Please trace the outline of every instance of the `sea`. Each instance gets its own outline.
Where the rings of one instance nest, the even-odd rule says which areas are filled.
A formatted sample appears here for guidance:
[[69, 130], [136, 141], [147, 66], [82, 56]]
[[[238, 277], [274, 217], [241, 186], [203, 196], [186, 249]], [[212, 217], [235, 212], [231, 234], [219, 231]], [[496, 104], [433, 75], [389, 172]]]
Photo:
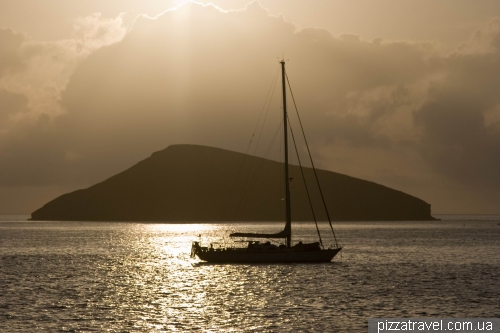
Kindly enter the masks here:
[[[312, 264], [208, 264], [190, 256], [192, 240], [221, 247], [228, 244], [228, 234], [233, 231], [262, 232], [278, 232], [284, 227], [279, 223], [187, 223], [47, 222], [26, 221], [27, 216], [0, 216], [0, 332], [367, 332], [367, 318], [500, 318], [500, 215], [440, 215], [440, 221], [364, 222], [337, 222], [333, 224], [336, 237], [343, 249], [330, 263]], [[301, 222], [293, 225], [293, 240], [316, 241], [317, 235], [314, 223]], [[333, 236], [327, 223], [321, 222], [320, 227], [325, 247], [334, 243]]]

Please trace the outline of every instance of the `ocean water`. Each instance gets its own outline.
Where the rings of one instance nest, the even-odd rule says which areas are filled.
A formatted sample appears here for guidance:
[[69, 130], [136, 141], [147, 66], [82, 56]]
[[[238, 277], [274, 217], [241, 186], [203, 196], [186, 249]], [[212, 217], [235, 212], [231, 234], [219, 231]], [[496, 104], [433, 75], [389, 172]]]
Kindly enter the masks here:
[[[225, 264], [208, 264], [189, 258], [191, 242], [200, 239], [204, 242], [226, 242], [225, 235], [232, 231], [279, 231], [283, 225], [274, 223], [200, 224], [103, 223], [81, 222], [26, 222], [23, 217], [3, 216], [0, 223], [0, 332], [272, 332], [367, 332], [367, 318], [380, 317], [500, 317], [500, 216], [441, 216], [442, 221], [422, 222], [350, 222], [334, 223], [337, 236], [344, 249], [330, 264], [275, 264], [271, 265]], [[307, 241], [315, 239], [316, 231], [313, 224], [299, 223], [294, 226], [294, 237]], [[322, 225], [326, 242], [331, 243], [327, 225]]]

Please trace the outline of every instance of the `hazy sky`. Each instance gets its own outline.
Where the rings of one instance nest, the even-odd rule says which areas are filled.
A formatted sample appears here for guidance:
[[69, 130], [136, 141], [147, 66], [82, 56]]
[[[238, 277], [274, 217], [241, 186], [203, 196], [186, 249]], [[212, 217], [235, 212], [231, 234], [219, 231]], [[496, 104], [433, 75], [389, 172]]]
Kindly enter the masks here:
[[414, 195], [432, 204], [432, 213], [500, 213], [500, 37], [500, 0], [316, 0], [283, 0], [255, 2], [228, 0], [184, 4], [180, 1], [138, 0], [0, 0], [0, 215], [29, 213], [60, 194], [89, 186], [127, 168], [170, 144], [188, 143], [209, 145], [244, 152], [282, 54], [288, 59], [287, 69], [318, 167], [373, 181]]

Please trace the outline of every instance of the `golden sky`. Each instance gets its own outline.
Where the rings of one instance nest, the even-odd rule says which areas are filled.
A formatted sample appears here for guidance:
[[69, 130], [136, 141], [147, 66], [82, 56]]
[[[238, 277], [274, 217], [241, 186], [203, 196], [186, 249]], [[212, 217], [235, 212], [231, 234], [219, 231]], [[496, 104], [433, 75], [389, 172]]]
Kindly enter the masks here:
[[411, 194], [431, 203], [433, 213], [499, 213], [500, 177], [500, 2], [496, 0], [469, 1], [461, 0], [317, 0], [284, 0], [252, 2], [236, 0], [189, 3], [180, 1], [138, 0], [0, 0], [0, 214], [30, 213], [58, 195], [94, 184], [115, 174], [171, 144], [188, 143], [209, 145], [244, 152], [281, 55], [289, 59], [287, 67], [318, 167], [373, 181]]

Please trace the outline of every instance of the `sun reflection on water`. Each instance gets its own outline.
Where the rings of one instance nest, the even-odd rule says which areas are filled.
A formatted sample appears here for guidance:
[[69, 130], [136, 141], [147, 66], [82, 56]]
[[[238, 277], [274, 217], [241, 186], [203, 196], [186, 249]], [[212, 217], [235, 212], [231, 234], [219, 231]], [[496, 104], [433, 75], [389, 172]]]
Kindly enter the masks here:
[[[500, 280], [500, 260], [496, 254], [500, 229], [495, 225], [482, 227], [476, 224], [458, 228], [418, 225], [408, 228], [387, 224], [383, 226], [339, 225], [338, 230], [347, 246], [343, 256], [328, 264], [252, 265], [243, 264], [223, 265], [209, 264], [190, 258], [191, 242], [201, 234], [204, 242], [214, 241], [234, 228], [247, 232], [277, 230], [278, 224], [246, 224], [230, 225], [208, 224], [145, 224], [115, 223], [106, 225], [87, 223], [76, 226], [68, 224], [46, 229], [35, 224], [32, 230], [26, 227], [14, 228], [8, 237], [3, 229], [0, 292], [7, 321], [0, 321], [0, 331], [18, 332], [46, 330], [86, 331], [179, 332], [198, 330], [203, 332], [260, 331], [268, 332], [321, 331], [351, 332], [366, 331], [366, 318], [387, 316], [400, 317], [445, 316], [452, 317], [498, 317], [498, 292], [495, 281]], [[303, 237], [314, 237], [316, 230], [303, 227]], [[470, 244], [463, 240], [474, 234], [474, 252], [470, 252]]]

